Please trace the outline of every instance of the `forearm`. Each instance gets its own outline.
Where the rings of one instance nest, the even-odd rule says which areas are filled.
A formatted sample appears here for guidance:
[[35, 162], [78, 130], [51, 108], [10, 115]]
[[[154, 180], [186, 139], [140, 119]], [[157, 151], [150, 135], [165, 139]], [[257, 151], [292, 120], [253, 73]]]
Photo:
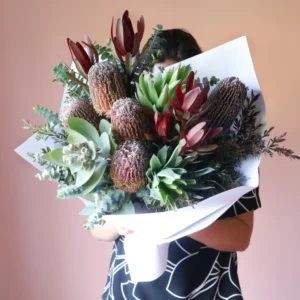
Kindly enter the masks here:
[[115, 241], [119, 236], [119, 234], [115, 225], [113, 225], [108, 222], [107, 222], [103, 225], [94, 225], [94, 229], [91, 230], [91, 233], [93, 237], [97, 240], [104, 241]]
[[190, 237], [210, 247], [220, 251], [230, 252], [237, 251], [243, 251], [247, 249], [249, 245], [251, 237], [253, 225], [253, 212], [249, 212], [240, 217], [229, 218], [221, 220], [215, 221], [213, 224], [206, 228], [190, 235]]

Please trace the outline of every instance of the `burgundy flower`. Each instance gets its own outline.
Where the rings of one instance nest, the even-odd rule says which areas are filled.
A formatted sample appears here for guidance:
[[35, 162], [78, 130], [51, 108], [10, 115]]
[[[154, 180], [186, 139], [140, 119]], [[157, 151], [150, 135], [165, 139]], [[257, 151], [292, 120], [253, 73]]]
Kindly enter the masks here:
[[188, 151], [195, 151], [199, 153], [206, 154], [214, 150], [218, 147], [216, 144], [210, 144], [204, 143], [213, 138], [222, 132], [222, 128], [221, 127], [212, 129], [208, 129], [207, 126], [208, 122], [204, 121], [199, 123], [193, 127], [186, 133], [183, 135], [185, 136], [186, 144], [184, 147], [183, 152]]
[[194, 80], [194, 72], [191, 72], [187, 79], [186, 84], [186, 90], [185, 95], [182, 91], [182, 83], [178, 86], [175, 93], [177, 99], [177, 103], [170, 98], [169, 99], [169, 104], [173, 107], [175, 111], [177, 116], [183, 119], [188, 120], [191, 114], [196, 114], [204, 103], [207, 101], [208, 87], [206, 87], [201, 91], [199, 86], [193, 84]]
[[113, 32], [114, 27], [112, 20], [111, 33], [111, 39], [117, 55], [122, 61], [122, 57], [126, 57], [128, 53], [133, 57], [136, 55], [139, 49], [140, 45], [144, 32], [144, 18], [142, 15], [137, 22], [137, 31], [135, 34], [134, 32], [131, 20], [129, 17], [129, 13], [127, 9], [124, 13], [122, 18], [117, 20], [116, 30], [116, 34], [114, 37]]
[[174, 131], [175, 121], [173, 115], [169, 112], [167, 110], [166, 114], [160, 115], [156, 112], [154, 117], [155, 121], [155, 128], [159, 136], [165, 138], [171, 138], [171, 136]]
[[83, 77], [87, 79], [87, 77], [89, 70], [95, 62], [98, 62], [98, 56], [97, 51], [94, 46], [91, 42], [90, 38], [86, 35], [84, 36], [85, 42], [81, 42], [86, 46], [86, 50], [79, 42], [74, 42], [68, 38], [67, 41], [71, 54], [73, 62], [74, 62], [78, 71]]

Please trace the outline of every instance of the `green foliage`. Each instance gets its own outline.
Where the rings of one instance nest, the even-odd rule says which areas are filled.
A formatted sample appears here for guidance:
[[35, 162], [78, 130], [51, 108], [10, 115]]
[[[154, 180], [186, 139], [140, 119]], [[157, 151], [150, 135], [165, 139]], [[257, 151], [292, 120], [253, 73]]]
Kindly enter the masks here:
[[255, 95], [253, 91], [251, 91], [251, 97], [247, 97], [246, 103], [245, 104], [242, 110], [240, 118], [236, 119], [233, 125], [233, 129], [237, 132], [238, 138], [238, 142], [242, 145], [245, 143], [252, 142], [252, 140], [255, 139], [256, 134], [257, 136], [257, 131], [261, 128], [262, 124], [256, 124], [256, 119], [259, 113], [260, 112], [256, 110], [256, 102], [258, 101], [260, 94], [256, 94]]
[[106, 170], [107, 165], [107, 161], [103, 159], [96, 167], [94, 171], [94, 172], [90, 178], [82, 187], [82, 194], [85, 195], [86, 195], [93, 191], [96, 186], [98, 185], [102, 178]]
[[111, 46], [110, 48], [111, 40], [109, 39], [108, 38], [107, 45], [102, 47], [99, 45], [95, 43], [94, 45], [96, 49], [100, 59], [102, 60], [106, 60], [113, 61], [114, 59], [114, 58], [111, 52]]
[[214, 76], [213, 75], [210, 79], [209, 84], [210, 82], [210, 86], [213, 86], [217, 84], [220, 80], [221, 79], [219, 79]]
[[66, 187], [64, 187], [58, 189], [57, 194], [57, 198], [62, 199], [68, 199], [80, 196], [82, 193], [82, 187], [78, 187], [74, 185]]
[[109, 135], [105, 132], [103, 132], [100, 137], [99, 141], [99, 145], [101, 149], [101, 155], [104, 157], [108, 157], [110, 153], [111, 147]]
[[92, 141], [97, 145], [99, 145], [100, 141], [99, 139], [99, 135], [95, 127], [85, 120], [80, 118], [69, 118], [68, 120], [69, 128], [83, 136], [87, 141]]
[[37, 174], [36, 177], [37, 178], [42, 181], [46, 179], [50, 181], [57, 181], [58, 183], [62, 183], [68, 185], [73, 184], [75, 183], [75, 179], [71, 172], [67, 167], [63, 167], [50, 164], [41, 174]]
[[49, 162], [43, 158], [43, 155], [49, 152], [51, 152], [51, 149], [48, 147], [41, 149], [41, 153], [27, 153], [28, 156], [32, 158], [34, 162], [39, 162], [37, 163], [41, 166], [44, 166], [49, 165]]
[[107, 187], [102, 189], [96, 194], [95, 195], [96, 205], [96, 209], [103, 214], [111, 214], [119, 211], [125, 202], [127, 202], [130, 195], [122, 190], [118, 189], [114, 187]]
[[[86, 121], [79, 118], [69, 118], [68, 120], [70, 128], [67, 128], [69, 135], [67, 139], [69, 144], [55, 149], [51, 151], [46, 151], [41, 157], [37, 157], [41, 162], [55, 167], [57, 172], [63, 170], [68, 172], [68, 174], [72, 176], [72, 184], [76, 181], [76, 186], [81, 188], [76, 190], [79, 196], [89, 195], [101, 182], [103, 178], [106, 183], [111, 183], [110, 177], [106, 174], [108, 171], [108, 160], [111, 150], [111, 141], [108, 133], [112, 134], [109, 122], [102, 122], [100, 127], [103, 131], [100, 137], [95, 128]], [[59, 178], [60, 182], [67, 185], [71, 182], [68, 177], [64, 176], [59, 177], [59, 173], [53, 173], [53, 176], [49, 177], [49, 172], [45, 171], [45, 173], [39, 176], [42, 179], [48, 178], [57, 180]], [[66, 197], [64, 193], [70, 191], [62, 189], [59, 193], [59, 197]]]
[[[150, 71], [150, 69], [154, 66], [156, 59], [160, 57], [162, 54], [160, 50], [160, 44], [159, 42], [160, 36], [159, 36], [162, 30], [163, 30], [163, 26], [159, 24], [152, 30], [154, 31], [148, 42], [142, 50], [136, 72], [138, 76], [144, 71]], [[134, 76], [134, 81], [136, 81], [136, 79]]]
[[[280, 156], [284, 156], [289, 158], [292, 159], [300, 160], [300, 156], [296, 155], [293, 150], [285, 148], [280, 146], [280, 143], [282, 143], [286, 141], [285, 136], [286, 138], [286, 132], [278, 137], [270, 138], [270, 139], [265, 147], [264, 147], [262, 152], [267, 155], [271, 157], [276, 153]], [[270, 136], [270, 134], [274, 127], [269, 128], [271, 129], [265, 131], [263, 138], [271, 137]]]
[[67, 132], [63, 129], [59, 128], [58, 129], [56, 125], [48, 123], [49, 124], [41, 125], [33, 125], [27, 120], [22, 120], [25, 124], [24, 129], [31, 131], [31, 132], [36, 133], [36, 138], [38, 141], [41, 140], [46, 140], [51, 137], [54, 141], [56, 143], [66, 144], [67, 142]]
[[61, 121], [58, 114], [48, 110], [47, 108], [42, 107], [38, 105], [39, 106], [34, 107], [34, 112], [38, 115], [44, 118], [45, 118], [46, 121], [50, 123], [53, 123], [54, 125], [61, 124]]
[[214, 76], [213, 75], [210, 79], [206, 77], [205, 77], [201, 79], [199, 77], [195, 78], [194, 83], [195, 84], [196, 84], [202, 89], [206, 86], [212, 87], [213, 86], [217, 84], [220, 80], [220, 79]]
[[134, 214], [134, 208], [131, 199], [132, 195], [121, 190], [113, 186], [105, 186], [107, 187], [102, 187], [95, 192], [94, 195], [95, 199], [94, 204], [83, 210], [81, 214], [88, 216], [87, 220], [84, 224], [84, 229], [92, 229], [94, 225], [103, 222], [102, 216], [106, 214]]
[[35, 177], [42, 181], [46, 179], [50, 181], [56, 181], [67, 185], [74, 184], [75, 182], [75, 178], [72, 174], [69, 168], [60, 166], [53, 164], [48, 160], [44, 158], [46, 154], [50, 153], [52, 151], [51, 150], [48, 146], [47, 148], [43, 148], [41, 149], [41, 153], [28, 153], [28, 157], [29, 155], [33, 160], [38, 162], [41, 166], [45, 167], [45, 168], [42, 173], [38, 173]]
[[[108, 144], [106, 147], [105, 143], [108, 140], [104, 137], [108, 134], [110, 154], [113, 155], [117, 147], [117, 145], [113, 137], [112, 131], [111, 128], [111, 124], [105, 119], [103, 119], [100, 121], [99, 130], [101, 134], [100, 139], [100, 146], [106, 148], [107, 150], [108, 146]], [[105, 152], [104, 150], [103, 152]]]
[[67, 161], [64, 160], [64, 147], [60, 147], [55, 149], [54, 150], [43, 155], [43, 159], [47, 160], [49, 162], [58, 166], [65, 167], [69, 166], [68, 165]]
[[102, 119], [100, 122], [99, 127], [100, 133], [104, 133], [105, 132], [109, 135], [110, 135], [112, 131], [111, 128], [111, 124], [106, 119]]
[[77, 173], [76, 180], [76, 184], [77, 186], [81, 186], [88, 182], [90, 178], [91, 178], [95, 171], [96, 165], [94, 162], [92, 162], [84, 169], [80, 168], [78, 172]]
[[86, 142], [93, 142], [96, 146], [100, 148], [99, 153], [103, 157], [107, 158], [111, 153], [113, 153], [116, 147], [115, 143], [113, 139], [109, 121], [103, 120], [100, 123], [100, 127], [101, 135], [100, 137], [98, 133], [94, 126], [93, 126], [85, 120], [80, 118], [69, 118], [68, 121], [70, 127], [68, 130], [69, 134], [68, 139], [69, 144], [77, 145], [82, 144]]
[[79, 74], [75, 73], [73, 70], [69, 70], [61, 61], [59, 64], [54, 67], [53, 71], [55, 79], [54, 78], [53, 82], [59, 82], [65, 87], [66, 85], [67, 89], [67, 93], [70, 99], [71, 98], [79, 98], [85, 101], [90, 104], [92, 104], [92, 102], [89, 94], [85, 88], [77, 83], [70, 79], [67, 75], [68, 72], [74, 77], [80, 81], [84, 83], [86, 83], [85, 79]]
[[67, 128], [67, 130], [69, 134], [67, 140], [69, 144], [75, 145], [79, 145], [84, 143], [88, 141], [85, 137], [76, 131], [69, 128]]
[[[85, 195], [91, 192], [98, 184], [101, 180], [106, 170], [107, 161], [102, 155], [101, 150], [98, 149], [93, 141], [84, 141], [86, 142], [77, 145], [71, 144], [67, 146], [57, 148], [50, 152], [44, 154], [42, 158], [46, 161], [57, 166], [66, 167], [70, 169], [71, 174], [76, 177], [76, 183], [78, 186], [82, 186], [82, 194]], [[109, 140], [108, 143], [109, 146]]]

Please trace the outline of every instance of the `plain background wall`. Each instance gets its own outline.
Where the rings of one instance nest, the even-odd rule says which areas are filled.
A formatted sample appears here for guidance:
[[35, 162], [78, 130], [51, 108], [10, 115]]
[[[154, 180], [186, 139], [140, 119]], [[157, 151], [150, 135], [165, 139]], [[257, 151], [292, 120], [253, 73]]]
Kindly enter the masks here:
[[[147, 27], [144, 42], [150, 34], [152, 27], [161, 22], [165, 28], [186, 28], [196, 37], [204, 51], [243, 35], [247, 35], [258, 78], [262, 88], [267, 106], [269, 124], [276, 124], [276, 134], [288, 131], [288, 145], [300, 154], [299, 127], [299, 86], [300, 64], [299, 54], [300, 40], [300, 0], [212, 1], [171, 1], [167, 0], [139, 1], [54, 0], [50, 1], [40, 0], [14, 1], [1, 1], [1, 81], [1, 196], [1, 259], [0, 298], [8, 300], [65, 300], [100, 299], [106, 278], [112, 245], [94, 241], [89, 233], [82, 229], [83, 218], [77, 214], [83, 206], [79, 200], [56, 200], [56, 184], [47, 182], [41, 183], [34, 178], [36, 170], [14, 153], [13, 149], [31, 135], [21, 129], [23, 117], [39, 124], [40, 119], [34, 115], [32, 107], [39, 104], [58, 111], [63, 90], [59, 84], [53, 82], [52, 68], [62, 58], [70, 64], [70, 56], [67, 48], [66, 37], [81, 41], [84, 33], [88, 33], [92, 39], [103, 45], [108, 37], [112, 16], [118, 17], [128, 8], [133, 20], [144, 14]], [[239, 255], [240, 264], [239, 268], [243, 291], [246, 300], [282, 300], [298, 298], [300, 259], [299, 221], [300, 201], [298, 192], [300, 162], [290, 162], [287, 158], [264, 159], [261, 169], [261, 196], [264, 208], [256, 212], [255, 229], [251, 245], [248, 251]]]

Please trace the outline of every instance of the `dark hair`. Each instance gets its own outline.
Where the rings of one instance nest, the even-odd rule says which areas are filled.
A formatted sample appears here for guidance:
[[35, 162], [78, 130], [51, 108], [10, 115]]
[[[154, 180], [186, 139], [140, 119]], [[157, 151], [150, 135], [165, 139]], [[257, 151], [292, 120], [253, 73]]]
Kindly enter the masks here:
[[172, 59], [178, 62], [189, 58], [199, 54], [202, 52], [195, 38], [189, 33], [181, 29], [171, 29], [169, 30], [162, 30], [159, 34], [158, 39], [154, 46], [153, 53], [155, 57], [156, 63], [160, 63], [165, 61], [168, 59]]

